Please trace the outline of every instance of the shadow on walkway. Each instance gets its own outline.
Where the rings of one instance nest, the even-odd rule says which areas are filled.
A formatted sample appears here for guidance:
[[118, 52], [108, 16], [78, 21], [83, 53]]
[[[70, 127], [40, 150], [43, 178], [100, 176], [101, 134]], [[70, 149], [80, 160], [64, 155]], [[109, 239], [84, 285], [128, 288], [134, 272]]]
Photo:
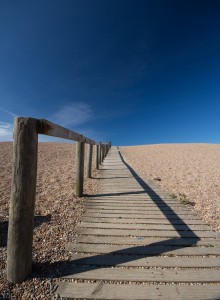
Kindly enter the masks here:
[[[33, 273], [31, 277], [44, 277], [53, 274], [57, 277], [70, 276], [76, 274], [82, 273], [89, 270], [94, 270], [116, 265], [126, 263], [140, 259], [161, 255], [174, 250], [181, 249], [186, 247], [195, 246], [200, 239], [167, 203], [143, 180], [138, 175], [134, 170], [123, 158], [119, 150], [118, 151], [122, 163], [127, 167], [131, 174], [144, 190], [135, 192], [99, 194], [87, 196], [87, 198], [112, 196], [116, 195], [130, 195], [147, 194], [157, 206], [173, 227], [180, 236], [181, 237], [175, 237], [152, 243], [148, 245], [140, 245], [125, 247], [124, 249], [111, 252], [102, 255], [98, 254], [92, 255], [84, 258], [67, 261], [60, 261], [52, 263], [47, 262], [43, 263], [35, 263], [33, 266]], [[126, 178], [115, 176], [102, 179]], [[178, 225], [184, 225], [180, 231]], [[137, 239], [141, 239], [141, 237], [137, 237]], [[97, 265], [97, 261], [100, 263]]]
[[[116, 266], [117, 264], [121, 264], [144, 258], [145, 257], [149, 257], [161, 255], [171, 251], [191, 246], [195, 246], [200, 239], [169, 205], [142, 179], [138, 175], [134, 170], [123, 158], [119, 150], [118, 151], [121, 160], [131, 173], [132, 175], [144, 190], [135, 192], [101, 194], [89, 196], [87, 197], [102, 197], [118, 195], [128, 195], [147, 194], [157, 206], [173, 227], [180, 236], [181, 237], [172, 238], [145, 245], [130, 246], [121, 250], [114, 251], [107, 254], [98, 255], [92, 255], [88, 257], [70, 261], [63, 262], [62, 276], [72, 275], [84, 272], [90, 270], [94, 270], [104, 268], [108, 266], [108, 263], [111, 259], [111, 266]], [[180, 224], [185, 226], [180, 231], [179, 227]], [[99, 265], [94, 264], [99, 260]], [[162, 205], [163, 209], [160, 209]]]

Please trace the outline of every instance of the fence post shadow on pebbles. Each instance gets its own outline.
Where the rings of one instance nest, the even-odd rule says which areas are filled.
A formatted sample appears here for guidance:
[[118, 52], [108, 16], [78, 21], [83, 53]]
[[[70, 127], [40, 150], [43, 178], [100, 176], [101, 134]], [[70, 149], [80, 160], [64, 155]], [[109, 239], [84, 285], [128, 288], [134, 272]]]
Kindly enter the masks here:
[[20, 283], [25, 280], [32, 270], [32, 251], [33, 237], [34, 219], [35, 197], [36, 191], [37, 169], [38, 134], [40, 134], [76, 141], [76, 161], [75, 196], [79, 197], [83, 197], [84, 163], [85, 144], [89, 145], [87, 164], [87, 177], [91, 179], [92, 169], [92, 158], [93, 146], [96, 146], [96, 159], [95, 163], [97, 170], [111, 147], [111, 142], [105, 143], [96, 142], [80, 134], [57, 125], [46, 120], [26, 117], [17, 117], [14, 122], [13, 162], [12, 181], [11, 197], [10, 202], [7, 253], [7, 281], [14, 283]]

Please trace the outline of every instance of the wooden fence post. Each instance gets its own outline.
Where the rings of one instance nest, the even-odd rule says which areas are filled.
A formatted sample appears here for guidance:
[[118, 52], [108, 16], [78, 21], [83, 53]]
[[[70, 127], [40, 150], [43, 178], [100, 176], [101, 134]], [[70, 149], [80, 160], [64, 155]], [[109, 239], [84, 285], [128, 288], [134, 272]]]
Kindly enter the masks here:
[[103, 146], [103, 162], [105, 158], [105, 143]]
[[99, 164], [102, 164], [102, 144], [100, 141], [99, 154]]
[[96, 145], [96, 169], [99, 169], [99, 145]]
[[108, 145], [104, 144], [104, 160], [107, 154], [107, 146]]
[[83, 189], [84, 171], [84, 155], [85, 143], [83, 142], [78, 142], [77, 140], [76, 147], [76, 171], [75, 188], [75, 196], [80, 197], [82, 197], [83, 193]]
[[103, 156], [102, 160], [104, 161], [105, 155], [105, 144], [103, 144]]
[[87, 168], [87, 178], [91, 178], [92, 172], [92, 160], [93, 146], [92, 144], [88, 144], [88, 153]]
[[104, 145], [102, 143], [101, 150], [101, 162], [103, 162], [104, 158]]
[[32, 267], [32, 250], [33, 238], [34, 216], [37, 170], [37, 148], [38, 144], [37, 121], [31, 118], [16, 118], [14, 124], [13, 162], [12, 185], [11, 197], [10, 201], [9, 222], [7, 252], [7, 280], [13, 283], [20, 283], [31, 273]]

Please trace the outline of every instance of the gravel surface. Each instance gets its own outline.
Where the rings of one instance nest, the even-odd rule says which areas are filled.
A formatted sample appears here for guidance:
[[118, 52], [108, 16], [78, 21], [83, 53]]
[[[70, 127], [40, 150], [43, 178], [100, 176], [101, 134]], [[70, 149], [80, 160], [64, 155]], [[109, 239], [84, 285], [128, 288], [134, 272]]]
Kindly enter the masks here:
[[[75, 197], [73, 193], [75, 169], [75, 145], [71, 144], [57, 143], [39, 143], [38, 158], [38, 171], [37, 186], [33, 251], [33, 272], [26, 282], [19, 285], [8, 284], [6, 278], [6, 249], [8, 218], [9, 204], [11, 185], [12, 161], [12, 142], [0, 143], [0, 299], [50, 299], [52, 291], [56, 288], [53, 283], [53, 278], [57, 278], [61, 273], [63, 267], [71, 255], [64, 250], [66, 244], [74, 235], [75, 224], [79, 222], [83, 211], [82, 202], [82, 198]], [[98, 173], [93, 171], [93, 179], [85, 179], [84, 194], [95, 194], [98, 190]]]
[[[38, 171], [33, 252], [33, 272], [26, 282], [19, 285], [8, 284], [6, 278], [6, 249], [8, 218], [8, 209], [11, 185], [12, 157], [12, 143], [0, 143], [0, 273], [0, 299], [51, 299], [51, 295], [56, 288], [54, 282], [60, 275], [71, 254], [65, 251], [65, 245], [75, 234], [75, 225], [79, 222], [83, 212], [82, 199], [74, 197], [73, 191], [74, 183], [75, 145], [60, 143], [39, 143], [38, 160]], [[165, 190], [184, 203], [195, 203], [194, 207], [198, 214], [217, 231], [220, 231], [219, 215], [220, 211], [220, 191], [219, 187], [220, 177], [220, 145], [196, 144], [159, 145], [120, 147], [122, 153], [127, 161], [143, 179], [153, 180]], [[96, 194], [99, 188], [98, 172], [93, 171], [94, 179], [85, 179], [85, 194]]]
[[185, 204], [191, 204], [199, 215], [215, 230], [220, 232], [220, 150], [220, 145], [210, 144], [163, 144], [159, 145], [155, 145], [120, 147], [121, 152], [126, 160], [143, 179], [148, 179], [153, 180], [176, 199], [181, 201]]

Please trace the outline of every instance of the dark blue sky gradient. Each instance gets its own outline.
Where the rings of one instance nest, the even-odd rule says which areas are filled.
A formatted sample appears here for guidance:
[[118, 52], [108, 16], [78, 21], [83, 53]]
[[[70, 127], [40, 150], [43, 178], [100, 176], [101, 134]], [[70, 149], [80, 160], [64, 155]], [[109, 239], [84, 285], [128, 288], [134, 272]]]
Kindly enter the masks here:
[[141, 144], [195, 142], [220, 143], [220, 1], [197, 1], [193, 0], [175, 1], [110, 0], [21, 1], [0, 1], [0, 132], [2, 136], [0, 140], [8, 139], [14, 115], [46, 118], [97, 140], [110, 140], [117, 145], [134, 145]]

